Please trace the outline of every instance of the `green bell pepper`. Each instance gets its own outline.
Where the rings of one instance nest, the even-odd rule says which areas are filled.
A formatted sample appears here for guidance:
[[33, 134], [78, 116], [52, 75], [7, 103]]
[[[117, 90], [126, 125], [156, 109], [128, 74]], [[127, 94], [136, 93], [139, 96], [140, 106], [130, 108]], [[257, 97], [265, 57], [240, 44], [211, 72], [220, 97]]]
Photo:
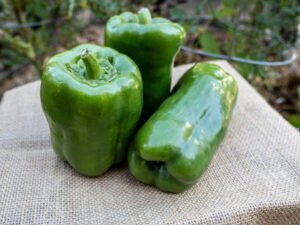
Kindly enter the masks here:
[[176, 55], [185, 37], [185, 32], [182, 26], [163, 18], [151, 18], [151, 15], [148, 9], [143, 8], [136, 14], [128, 12], [123, 13], [120, 15], [110, 18], [105, 27], [105, 45], [113, 48], [131, 57], [137, 64], [141, 72], [143, 81], [144, 95], [144, 104], [142, 114], [143, 121], [150, 116], [157, 108], [170, 94], [171, 75], [173, 63]]
[[217, 65], [204, 63], [199, 63], [189, 70], [178, 83], [173, 94], [163, 102], [158, 109], [140, 129], [136, 135], [128, 153], [128, 159], [130, 172], [139, 180], [144, 183], [154, 185], [163, 191], [172, 192], [182, 192], [196, 183], [207, 167], [224, 136], [237, 98], [237, 84], [233, 77], [228, 74]]
[[64, 160], [66, 160], [75, 170], [84, 175], [89, 176], [98, 176], [105, 172], [113, 164], [121, 162], [126, 157], [129, 140], [133, 133], [140, 116], [142, 108], [142, 83], [139, 70], [135, 63], [128, 57], [110, 48], [89, 44], [84, 44], [65, 52], [52, 57], [47, 64], [42, 77], [40, 93], [42, 106], [44, 112], [50, 128], [51, 140], [54, 151]]

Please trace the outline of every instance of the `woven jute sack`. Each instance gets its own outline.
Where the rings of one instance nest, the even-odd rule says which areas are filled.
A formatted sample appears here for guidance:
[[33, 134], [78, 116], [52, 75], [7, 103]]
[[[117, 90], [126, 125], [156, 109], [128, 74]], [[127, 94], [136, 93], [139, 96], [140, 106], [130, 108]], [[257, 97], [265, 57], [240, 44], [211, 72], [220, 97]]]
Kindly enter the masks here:
[[[300, 224], [300, 136], [298, 131], [290, 126], [279, 114], [275, 112], [251, 86], [225, 61], [216, 62], [236, 78], [239, 88], [239, 96], [227, 134], [207, 170], [197, 184], [184, 193], [178, 194], [163, 193], [151, 186], [147, 186], [135, 180], [130, 174], [126, 165], [111, 169], [101, 177], [90, 178], [79, 175], [66, 163], [59, 160], [51, 148], [49, 137], [49, 129], [41, 109], [39, 93], [40, 83], [39, 81], [6, 92], [0, 104], [0, 224], [73, 224], [212, 224]], [[191, 64], [174, 68], [174, 81], [188, 69]]]

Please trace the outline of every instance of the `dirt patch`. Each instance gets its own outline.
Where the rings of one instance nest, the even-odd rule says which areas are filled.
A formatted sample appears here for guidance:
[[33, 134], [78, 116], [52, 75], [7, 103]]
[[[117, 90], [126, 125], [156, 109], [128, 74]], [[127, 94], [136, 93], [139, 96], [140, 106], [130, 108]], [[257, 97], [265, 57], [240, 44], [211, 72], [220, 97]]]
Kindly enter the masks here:
[[29, 65], [25, 66], [5, 79], [0, 82], [0, 99], [4, 92], [8, 90], [25, 84], [39, 79], [39, 76], [33, 65]]
[[270, 77], [264, 80], [259, 77], [255, 77], [255, 78], [249, 81], [264, 98], [284, 117], [289, 121], [292, 115], [298, 115], [300, 118], [300, 102], [299, 98], [300, 98], [299, 94], [300, 82], [300, 59], [299, 59], [289, 67], [283, 67], [278, 69], [281, 71], [281, 76], [277, 77]]

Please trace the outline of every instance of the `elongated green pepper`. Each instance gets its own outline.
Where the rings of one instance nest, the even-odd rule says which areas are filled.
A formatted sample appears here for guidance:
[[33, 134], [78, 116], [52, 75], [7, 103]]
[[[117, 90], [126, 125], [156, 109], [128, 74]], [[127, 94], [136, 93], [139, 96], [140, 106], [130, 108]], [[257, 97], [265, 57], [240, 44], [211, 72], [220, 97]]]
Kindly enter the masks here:
[[137, 134], [130, 148], [128, 155], [129, 168], [131, 173], [139, 180], [147, 184], [151, 184], [156, 186], [163, 191], [172, 192], [182, 192], [191, 186], [196, 183], [207, 167], [224, 136], [237, 98], [237, 85], [234, 79], [217, 65], [201, 63], [196, 65], [185, 74], [176, 87], [174, 92], [170, 97], [166, 99], [158, 109], [140, 129]]
[[75, 170], [84, 175], [91, 176], [97, 176], [102, 174], [113, 164], [121, 162], [126, 156], [127, 149], [129, 140], [139, 119], [142, 108], [142, 83], [139, 70], [135, 63], [128, 57], [110, 48], [93, 45], [89, 44], [85, 44], [50, 58], [42, 77], [40, 94], [42, 106], [50, 128], [52, 146], [54, 150], [62, 159], [67, 161]]
[[170, 95], [171, 71], [174, 59], [185, 37], [185, 31], [179, 24], [173, 23], [166, 19], [162, 18], [151, 18], [151, 15], [148, 9], [143, 8], [136, 14], [128, 12], [123, 13], [120, 15], [112, 17], [107, 23], [105, 29], [105, 45], [113, 48], [129, 56], [137, 63], [142, 75], [144, 92], [144, 103], [142, 117], [145, 119], [150, 116], [165, 99]]

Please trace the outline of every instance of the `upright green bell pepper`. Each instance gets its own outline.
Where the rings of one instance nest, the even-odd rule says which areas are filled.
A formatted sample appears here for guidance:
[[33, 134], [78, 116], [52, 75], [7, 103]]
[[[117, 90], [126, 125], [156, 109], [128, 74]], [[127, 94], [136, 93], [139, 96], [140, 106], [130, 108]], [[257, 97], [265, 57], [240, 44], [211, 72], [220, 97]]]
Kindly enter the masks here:
[[131, 57], [137, 64], [141, 72], [143, 81], [144, 95], [144, 103], [142, 115], [144, 119], [151, 115], [164, 100], [170, 95], [171, 73], [174, 59], [185, 37], [185, 32], [182, 26], [163, 18], [151, 18], [151, 15], [148, 9], [143, 8], [136, 14], [128, 12], [123, 13], [117, 16], [113, 16], [107, 23], [105, 27], [105, 45], [113, 48]]
[[182, 192], [191, 186], [196, 183], [207, 167], [215, 151], [218, 147], [224, 136], [237, 98], [237, 85], [233, 77], [228, 74], [216, 65], [203, 63], [199, 63], [187, 72], [179, 82], [173, 94], [163, 102], [159, 108], [139, 130], [128, 153], [128, 159], [130, 172], [139, 180], [147, 184], [153, 184], [163, 191], [172, 192]]
[[97, 176], [102, 174], [113, 164], [121, 162], [126, 156], [128, 143], [138, 121], [142, 108], [142, 83], [139, 70], [135, 63], [128, 57], [110, 48], [97, 46], [90, 44], [85, 44], [50, 58], [42, 77], [40, 93], [42, 106], [50, 128], [52, 145], [54, 150], [62, 159], [67, 161], [75, 170], [84, 175], [91, 176]]

